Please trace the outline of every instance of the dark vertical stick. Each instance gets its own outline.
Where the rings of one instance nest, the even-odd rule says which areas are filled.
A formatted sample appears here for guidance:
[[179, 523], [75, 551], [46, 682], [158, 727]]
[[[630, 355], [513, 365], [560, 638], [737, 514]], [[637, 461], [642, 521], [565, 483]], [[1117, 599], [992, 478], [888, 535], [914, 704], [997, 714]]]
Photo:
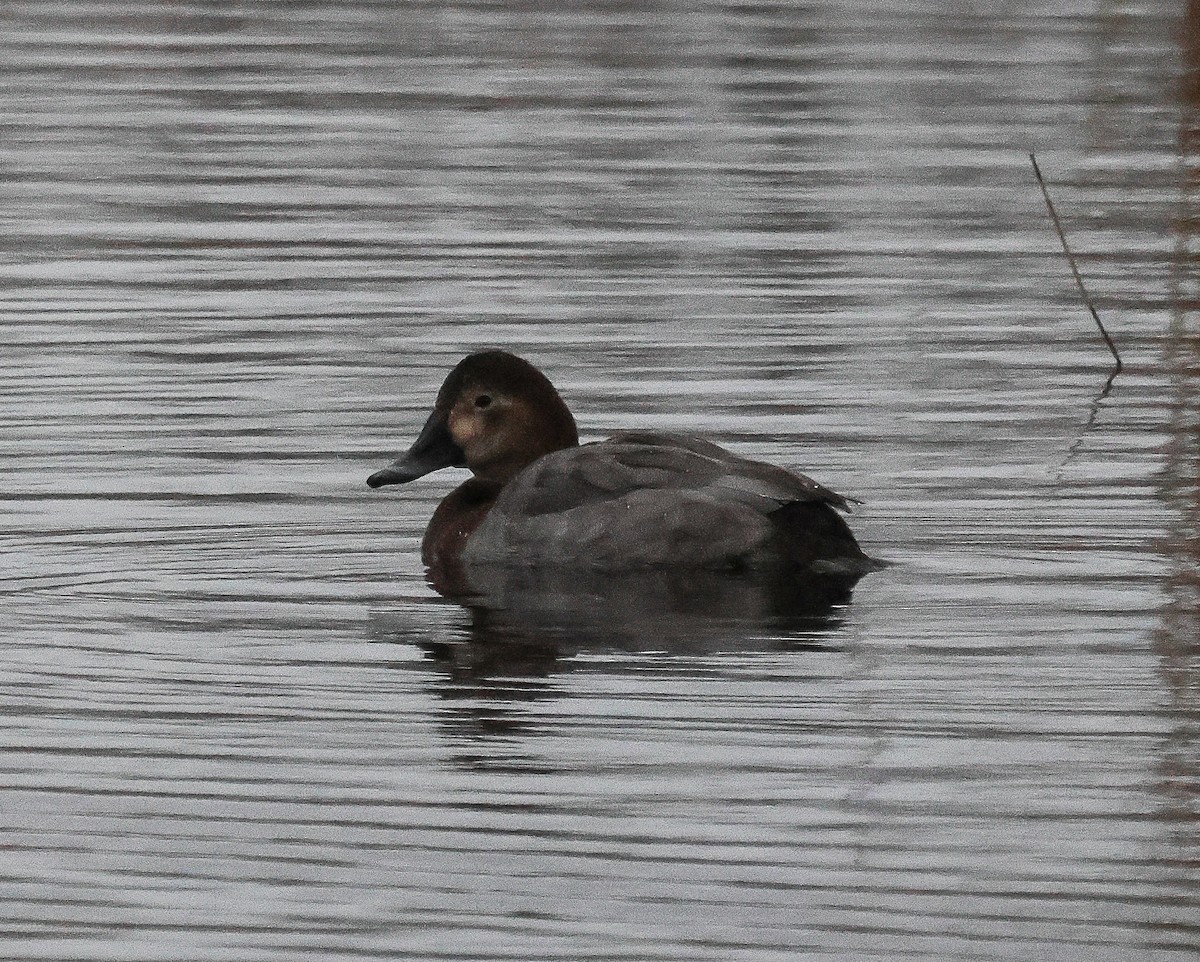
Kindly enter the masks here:
[[1048, 192], [1046, 184], [1034, 154], [1030, 153], [1030, 159], [1047, 207], [1079, 291], [1115, 361], [1114, 375], [1122, 370], [1123, 364], [1115, 344], [1103, 324], [1087, 292], [1075, 259], [1070, 249], [1058, 215]]

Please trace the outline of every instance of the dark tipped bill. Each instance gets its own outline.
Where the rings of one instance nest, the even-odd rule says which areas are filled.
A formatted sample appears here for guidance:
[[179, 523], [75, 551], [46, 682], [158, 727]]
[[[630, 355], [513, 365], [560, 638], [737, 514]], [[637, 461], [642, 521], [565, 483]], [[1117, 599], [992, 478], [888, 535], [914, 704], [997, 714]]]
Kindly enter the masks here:
[[374, 473], [366, 481], [371, 488], [408, 482], [445, 467], [465, 466], [465, 456], [461, 448], [455, 443], [448, 430], [443, 413], [435, 410], [430, 416], [413, 445], [406, 454], [389, 466]]

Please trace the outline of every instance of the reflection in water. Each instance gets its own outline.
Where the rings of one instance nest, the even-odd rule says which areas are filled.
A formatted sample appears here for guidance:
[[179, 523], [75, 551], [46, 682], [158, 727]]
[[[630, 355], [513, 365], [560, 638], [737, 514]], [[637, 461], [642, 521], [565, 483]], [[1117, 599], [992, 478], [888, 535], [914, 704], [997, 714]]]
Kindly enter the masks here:
[[440, 677], [431, 688], [444, 705], [437, 719], [460, 748], [457, 761], [472, 768], [527, 767], [526, 754], [517, 748], [490, 760], [463, 746], [478, 740], [510, 739], [544, 731], [526, 709], [530, 704], [562, 697], [566, 691], [552, 679], [581, 665], [580, 659], [605, 658], [611, 671], [614, 656], [637, 664], [649, 656], [683, 665], [712, 655], [798, 652], [834, 649], [833, 633], [840, 627], [855, 579], [810, 578], [783, 584], [756, 577], [708, 571], [648, 571], [619, 575], [510, 567], [478, 567], [471, 569], [472, 594], [457, 598], [464, 619], [454, 626], [435, 629], [408, 621], [403, 613], [375, 616], [371, 635], [381, 641], [416, 645]]
[[813, 578], [784, 580], [706, 571], [652, 570], [621, 574], [583, 573], [527, 568], [477, 566], [469, 572], [470, 594], [459, 599], [472, 613], [472, 630], [477, 641], [542, 641], [567, 652], [592, 647], [620, 650], [654, 650], [688, 654], [741, 649], [767, 628], [821, 632], [836, 623], [836, 610], [849, 601], [854, 579]]
[[840, 613], [849, 602], [855, 579], [819, 578], [776, 580], [744, 574], [689, 570], [654, 570], [615, 574], [507, 566], [474, 566], [469, 573], [470, 591], [454, 598], [467, 617], [452, 640], [409, 628], [390, 626], [394, 640], [413, 643], [444, 665], [452, 678], [468, 683], [493, 678], [542, 677], [563, 669], [565, 660], [582, 653], [656, 653], [692, 657], [725, 652], [764, 650], [800, 650], [821, 645], [823, 637], [840, 626]]

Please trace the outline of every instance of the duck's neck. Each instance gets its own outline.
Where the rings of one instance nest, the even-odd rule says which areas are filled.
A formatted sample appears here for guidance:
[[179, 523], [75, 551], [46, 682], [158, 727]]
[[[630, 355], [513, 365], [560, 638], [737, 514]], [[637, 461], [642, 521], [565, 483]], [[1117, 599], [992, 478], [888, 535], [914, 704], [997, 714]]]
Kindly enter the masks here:
[[553, 448], [535, 453], [524, 452], [519, 456], [500, 458], [483, 466], [473, 469], [474, 476], [469, 483], [477, 484], [479, 493], [490, 490], [494, 492], [493, 497], [517, 475], [531, 464], [552, 451], [561, 448]]

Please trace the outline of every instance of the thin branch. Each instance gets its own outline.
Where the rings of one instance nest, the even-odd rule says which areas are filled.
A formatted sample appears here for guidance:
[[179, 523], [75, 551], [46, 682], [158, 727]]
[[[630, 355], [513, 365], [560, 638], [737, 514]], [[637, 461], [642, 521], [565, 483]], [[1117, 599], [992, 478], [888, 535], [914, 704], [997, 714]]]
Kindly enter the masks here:
[[1057, 212], [1051, 199], [1044, 179], [1034, 154], [1030, 152], [1029, 156], [1049, 213], [1052, 220], [1082, 299], [1092, 316], [1104, 340], [1115, 360], [1114, 376], [1122, 370], [1123, 364], [1115, 343], [1104, 326], [1093, 303], [1088, 294], [1075, 259], [1070, 249]]

